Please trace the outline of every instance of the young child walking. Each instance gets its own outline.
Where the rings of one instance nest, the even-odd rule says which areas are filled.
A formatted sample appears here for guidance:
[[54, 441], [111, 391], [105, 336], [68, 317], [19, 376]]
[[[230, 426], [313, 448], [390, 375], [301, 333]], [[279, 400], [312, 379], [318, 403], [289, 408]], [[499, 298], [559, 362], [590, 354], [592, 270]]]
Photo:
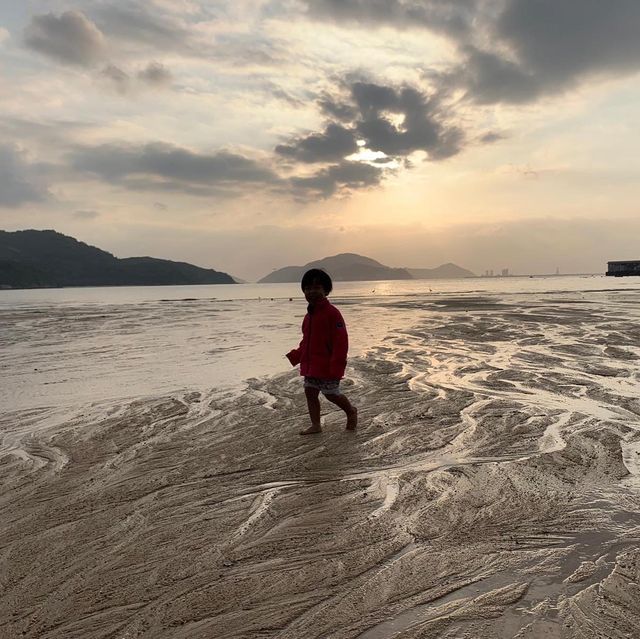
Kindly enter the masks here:
[[300, 373], [304, 378], [304, 387], [311, 424], [308, 428], [300, 431], [301, 436], [321, 432], [319, 392], [322, 392], [327, 399], [342, 409], [347, 415], [346, 430], [355, 430], [357, 426], [357, 410], [340, 391], [340, 381], [344, 374], [347, 360], [348, 340], [346, 325], [339, 310], [328, 301], [327, 297], [332, 290], [332, 280], [327, 273], [319, 269], [311, 269], [304, 274], [301, 283], [302, 290], [308, 303], [307, 311], [302, 324], [303, 337], [298, 348], [291, 350], [286, 356], [294, 367], [300, 363]]

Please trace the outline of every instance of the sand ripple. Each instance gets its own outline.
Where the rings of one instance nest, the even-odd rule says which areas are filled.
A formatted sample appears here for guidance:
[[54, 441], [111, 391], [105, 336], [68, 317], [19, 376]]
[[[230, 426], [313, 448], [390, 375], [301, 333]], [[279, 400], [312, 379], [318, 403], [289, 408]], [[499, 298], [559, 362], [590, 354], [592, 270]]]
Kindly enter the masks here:
[[361, 428], [355, 433], [345, 432], [342, 414], [328, 411], [323, 435], [303, 438], [295, 434], [307, 415], [298, 377], [292, 373], [250, 382], [242, 393], [183, 393], [130, 402], [86, 406], [71, 416], [49, 409], [5, 415], [2, 419], [0, 558], [0, 636], [50, 638], [97, 637], [361, 638], [640, 637], [640, 297], [629, 292], [580, 295], [380, 301], [388, 318], [396, 303], [415, 314], [414, 326], [397, 330], [353, 362], [344, 388], [360, 408]]

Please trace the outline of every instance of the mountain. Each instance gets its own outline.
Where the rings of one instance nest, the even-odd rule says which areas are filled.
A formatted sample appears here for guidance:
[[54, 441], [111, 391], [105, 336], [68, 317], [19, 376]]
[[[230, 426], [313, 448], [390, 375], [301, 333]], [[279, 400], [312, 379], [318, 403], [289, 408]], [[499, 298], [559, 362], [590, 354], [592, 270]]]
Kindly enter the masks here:
[[433, 269], [421, 268], [407, 268], [406, 270], [411, 274], [414, 279], [443, 279], [466, 278], [476, 277], [475, 273], [451, 263], [447, 263]]
[[406, 269], [388, 267], [370, 258], [351, 253], [345, 253], [320, 259], [302, 266], [290, 266], [279, 269], [260, 279], [257, 283], [299, 282], [304, 272], [312, 268], [320, 268], [330, 274], [333, 280], [338, 281], [396, 280], [406, 280], [413, 279], [411, 274]]
[[29, 288], [79, 286], [118, 286], [151, 285], [208, 284], [234, 283], [233, 278], [225, 273], [198, 267], [187, 263], [146, 257], [138, 257], [119, 259], [107, 252], [54, 231], [25, 230], [13, 232], [0, 231], [0, 288]]

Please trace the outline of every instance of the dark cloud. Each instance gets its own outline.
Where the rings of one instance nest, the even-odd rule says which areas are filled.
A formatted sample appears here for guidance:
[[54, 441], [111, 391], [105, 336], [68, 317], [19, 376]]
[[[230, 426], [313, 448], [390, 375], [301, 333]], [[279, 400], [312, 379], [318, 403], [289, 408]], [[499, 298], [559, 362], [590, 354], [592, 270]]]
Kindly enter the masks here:
[[68, 11], [58, 16], [52, 13], [33, 16], [29, 25], [25, 28], [24, 35], [25, 44], [30, 48], [65, 64], [81, 66], [91, 66], [103, 59], [105, 46], [103, 34], [84, 14], [78, 11]]
[[539, 77], [529, 71], [525, 70], [521, 65], [494, 53], [480, 50], [472, 46], [468, 46], [463, 48], [467, 58], [464, 63], [450, 72], [449, 83], [463, 87], [466, 91], [469, 98], [480, 104], [489, 104], [498, 102], [519, 103], [531, 102], [543, 92], [544, 88]]
[[46, 200], [49, 196], [44, 180], [42, 165], [30, 163], [18, 148], [10, 144], [0, 144], [0, 207], [14, 208], [30, 202], [37, 202]]
[[172, 76], [169, 70], [162, 64], [155, 62], [151, 62], [145, 67], [133, 75], [128, 73], [119, 67], [113, 64], [107, 65], [100, 73], [100, 78], [104, 81], [114, 90], [121, 95], [127, 95], [143, 87], [157, 89], [169, 87], [172, 81]]
[[326, 94], [318, 99], [317, 103], [322, 113], [330, 118], [343, 122], [351, 122], [356, 119], [358, 112], [355, 106], [335, 100], [332, 96]]
[[131, 77], [124, 71], [118, 67], [112, 64], [108, 64], [100, 73], [100, 77], [104, 80], [118, 93], [122, 95], [129, 93], [132, 87]]
[[558, 2], [551, 0], [511, 0], [495, 23], [495, 32], [515, 53], [522, 67], [534, 75], [547, 92], [564, 89], [582, 76], [599, 72], [619, 73], [640, 70], [640, 3], [636, 0], [616, 0], [612, 2], [603, 2], [599, 0], [565, 0]]
[[[337, 96], [325, 92], [317, 102], [324, 113], [341, 116], [342, 122], [328, 122], [322, 132], [294, 138], [285, 144], [278, 145], [275, 150], [278, 155], [298, 163], [331, 163], [310, 176], [295, 176], [289, 179], [294, 190], [307, 196], [323, 197], [378, 185], [384, 175], [398, 166], [412, 168], [408, 156], [417, 151], [424, 151], [431, 161], [443, 160], [458, 153], [465, 142], [462, 130], [448, 122], [439, 100], [428, 96], [417, 89], [409, 86], [396, 87], [360, 81], [338, 83], [341, 91]], [[384, 153], [382, 157], [359, 161], [348, 161], [349, 157], [361, 151]]]
[[362, 117], [367, 118], [378, 115], [381, 111], [399, 111], [399, 100], [396, 92], [394, 88], [365, 82], [354, 82], [350, 88], [352, 98], [356, 105]]
[[294, 191], [300, 198], [318, 197], [327, 198], [341, 191], [347, 191], [375, 186], [379, 184], [383, 176], [383, 170], [365, 163], [344, 161], [327, 167], [308, 177], [294, 177], [289, 179]]
[[[356, 125], [358, 133], [366, 142], [366, 147], [374, 151], [381, 151], [388, 155], [406, 155], [419, 150], [427, 152], [430, 159], [437, 160], [447, 158], [459, 152], [463, 141], [462, 131], [457, 127], [446, 124], [438, 102], [430, 99], [415, 88], [405, 87], [397, 90], [387, 86], [358, 82], [353, 85], [352, 90], [353, 97], [362, 115], [362, 119]], [[392, 116], [396, 116], [395, 122]]]
[[163, 143], [152, 143], [139, 146], [112, 144], [77, 149], [70, 156], [71, 165], [77, 170], [93, 174], [108, 182], [120, 184], [128, 188], [138, 190], [163, 190], [180, 191], [200, 195], [210, 195], [212, 188], [232, 187], [247, 184], [277, 184], [278, 178], [269, 168], [257, 161], [228, 151], [220, 151], [210, 154], [197, 153], [187, 149]]
[[293, 140], [287, 145], [278, 145], [275, 150], [280, 155], [303, 162], [309, 163], [335, 161], [355, 153], [358, 149], [353, 131], [335, 123], [329, 123], [323, 133], [311, 135]]
[[483, 144], [492, 144], [501, 140], [506, 139], [506, 135], [500, 132], [490, 131], [480, 136], [479, 141]]
[[326, 111], [338, 112], [344, 116], [343, 124], [329, 123], [323, 132], [296, 139], [276, 147], [276, 153], [303, 162], [324, 162], [340, 160], [358, 151], [357, 141], [362, 139], [367, 150], [382, 152], [391, 157], [405, 156], [417, 151], [426, 151], [430, 160], [440, 160], [454, 155], [460, 151], [464, 142], [462, 130], [448, 123], [439, 101], [427, 96], [417, 89], [407, 86], [399, 88], [367, 82], [357, 81], [346, 86], [346, 94], [339, 97], [324, 95], [320, 98], [321, 107]]
[[[611, 76], [640, 71], [640, 2], [636, 0], [616, 0], [612, 2], [597, 0], [303, 0], [309, 17], [368, 28], [372, 26], [426, 29], [446, 34], [458, 47], [463, 61], [438, 74], [426, 74], [439, 89], [462, 89], [469, 100], [483, 104], [532, 102], [541, 97], [565, 91], [596, 75]], [[326, 113], [335, 105], [328, 102]]]
[[541, 97], [563, 92], [594, 76], [611, 76], [640, 71], [640, 3], [635, 0], [618, 0], [614, 3], [607, 3], [596, 0], [565, 0], [558, 2], [551, 0], [508, 0], [495, 20], [485, 23], [483, 30], [495, 44], [493, 48], [482, 47], [461, 43], [460, 49], [465, 58], [462, 64], [449, 70], [446, 82], [465, 90], [468, 97], [480, 104], [505, 103], [518, 104], [532, 102]]
[[150, 86], [159, 88], [169, 86], [172, 82], [172, 75], [168, 68], [159, 62], [150, 62], [144, 69], [140, 70], [137, 74], [138, 79]]

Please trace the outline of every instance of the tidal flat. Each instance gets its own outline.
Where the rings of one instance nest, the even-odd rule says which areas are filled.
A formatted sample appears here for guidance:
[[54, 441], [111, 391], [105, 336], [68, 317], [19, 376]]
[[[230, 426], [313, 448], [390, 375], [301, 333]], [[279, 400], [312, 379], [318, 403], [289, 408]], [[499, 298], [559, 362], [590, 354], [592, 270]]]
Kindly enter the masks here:
[[[344, 431], [344, 414], [324, 401], [323, 434], [301, 437], [297, 431], [308, 422], [300, 378], [295, 370], [270, 371], [268, 364], [236, 386], [186, 379], [183, 389], [152, 393], [137, 390], [152, 373], [136, 368], [134, 359], [112, 362], [130, 392], [103, 394], [98, 382], [82, 386], [81, 378], [109, 371], [109, 352], [94, 350], [115, 319], [112, 311], [64, 308], [55, 327], [30, 307], [2, 311], [15, 319], [1, 363], [6, 375], [18, 371], [0, 419], [0, 637], [93, 638], [367, 639], [622, 638], [640, 637], [640, 290], [619, 290], [421, 294], [339, 299], [355, 343], [342, 389], [359, 408], [360, 425], [355, 433]], [[268, 348], [278, 351], [299, 339], [298, 324], [285, 300], [258, 305]], [[210, 329], [197, 302], [187, 303], [200, 319], [166, 355], [154, 345], [164, 381], [182, 367]], [[234, 378], [240, 360], [247, 371], [258, 350], [242, 356], [249, 329], [240, 325], [242, 337], [208, 348], [218, 379]], [[139, 322], [161, 327], [168, 316], [129, 307], [105, 345], [128, 339], [128, 358], [147, 356], [130, 352]], [[75, 373], [79, 400], [59, 403], [36, 389], [32, 368], [51, 368], [46, 380]], [[29, 384], [41, 401], [29, 405]], [[223, 302], [214, 311], [227, 322]]]

